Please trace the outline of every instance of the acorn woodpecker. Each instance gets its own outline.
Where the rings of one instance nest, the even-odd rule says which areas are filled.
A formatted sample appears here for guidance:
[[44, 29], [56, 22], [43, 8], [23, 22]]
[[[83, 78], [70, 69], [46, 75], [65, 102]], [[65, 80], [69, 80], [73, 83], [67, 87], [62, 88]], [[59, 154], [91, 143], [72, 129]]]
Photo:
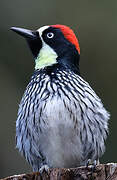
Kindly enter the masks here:
[[85, 165], [89, 159], [92, 161], [98, 161], [104, 152], [105, 148], [104, 143], [107, 137], [108, 131], [108, 120], [110, 116], [108, 112], [105, 109], [100, 99], [89, 85], [80, 75], [79, 67], [80, 51], [79, 43], [73, 31], [67, 26], [57, 24], [57, 25], [44, 26], [35, 31], [33, 31], [21, 28], [13, 27], [11, 29], [20, 35], [26, 38], [26, 39], [34, 57], [35, 67], [34, 72], [21, 100], [19, 107], [18, 115], [16, 123], [16, 146], [32, 167], [33, 171], [37, 171], [53, 167], [59, 167], [70, 168]]

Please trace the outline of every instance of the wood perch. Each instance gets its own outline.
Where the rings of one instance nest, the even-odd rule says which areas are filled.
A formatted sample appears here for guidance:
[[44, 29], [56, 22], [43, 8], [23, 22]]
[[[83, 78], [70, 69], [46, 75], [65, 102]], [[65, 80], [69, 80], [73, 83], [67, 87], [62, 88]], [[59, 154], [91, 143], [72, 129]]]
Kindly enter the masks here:
[[110, 163], [106, 164], [102, 164], [98, 165], [94, 171], [93, 173], [90, 167], [81, 167], [68, 169], [62, 168], [54, 168], [49, 170], [48, 174], [44, 172], [41, 177], [40, 172], [36, 172], [28, 174], [17, 175], [11, 176], [0, 180], [117, 180], [117, 163]]

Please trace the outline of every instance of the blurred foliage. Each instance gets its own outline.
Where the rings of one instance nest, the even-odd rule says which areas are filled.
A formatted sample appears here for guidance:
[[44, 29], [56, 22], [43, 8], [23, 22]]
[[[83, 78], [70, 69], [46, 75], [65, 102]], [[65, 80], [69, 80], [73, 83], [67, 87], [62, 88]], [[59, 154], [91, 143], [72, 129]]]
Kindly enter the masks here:
[[34, 65], [34, 61], [24, 39], [9, 30], [10, 26], [15, 26], [33, 29], [37, 29], [44, 25], [61, 23], [72, 27], [79, 39], [81, 50], [81, 56], [80, 67], [82, 76], [90, 83], [93, 88], [102, 99], [107, 110], [111, 112], [110, 129], [110, 134], [107, 142], [106, 151], [100, 162], [116, 162], [117, 152], [116, 154], [117, 124], [116, 120], [117, 112], [116, 110], [117, 106], [117, 1], [103, 0], [102, 1], [96, 0], [84, 0], [70, 1], [66, 0], [62, 1], [52, 0], [19, 0], [0, 0], [0, 73], [1, 71], [0, 80], [0, 152], [0, 177], [31, 171], [29, 166], [24, 159], [19, 154], [15, 147], [15, 121], [16, 121], [18, 105], [28, 82], [33, 71]]

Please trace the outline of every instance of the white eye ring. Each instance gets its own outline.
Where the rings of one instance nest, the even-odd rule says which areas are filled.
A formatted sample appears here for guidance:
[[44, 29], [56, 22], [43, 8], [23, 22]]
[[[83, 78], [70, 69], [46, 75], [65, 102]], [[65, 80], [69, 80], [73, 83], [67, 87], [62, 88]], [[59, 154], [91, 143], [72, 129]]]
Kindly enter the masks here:
[[53, 38], [54, 37], [54, 33], [50, 32], [48, 33], [47, 34], [48, 39], [49, 38]]

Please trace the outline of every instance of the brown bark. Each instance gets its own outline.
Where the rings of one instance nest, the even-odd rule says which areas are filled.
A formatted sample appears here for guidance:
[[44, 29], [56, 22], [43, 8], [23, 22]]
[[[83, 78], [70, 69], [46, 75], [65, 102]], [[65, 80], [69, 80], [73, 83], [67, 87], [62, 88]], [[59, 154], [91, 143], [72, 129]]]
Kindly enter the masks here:
[[28, 174], [16, 175], [12, 176], [2, 179], [3, 180], [117, 180], [117, 163], [111, 163], [107, 164], [101, 164], [95, 167], [97, 168], [92, 172], [92, 169], [89, 167], [82, 167], [69, 169], [59, 168], [50, 169], [48, 173], [46, 173], [44, 172], [41, 176], [39, 172], [36, 172]]

